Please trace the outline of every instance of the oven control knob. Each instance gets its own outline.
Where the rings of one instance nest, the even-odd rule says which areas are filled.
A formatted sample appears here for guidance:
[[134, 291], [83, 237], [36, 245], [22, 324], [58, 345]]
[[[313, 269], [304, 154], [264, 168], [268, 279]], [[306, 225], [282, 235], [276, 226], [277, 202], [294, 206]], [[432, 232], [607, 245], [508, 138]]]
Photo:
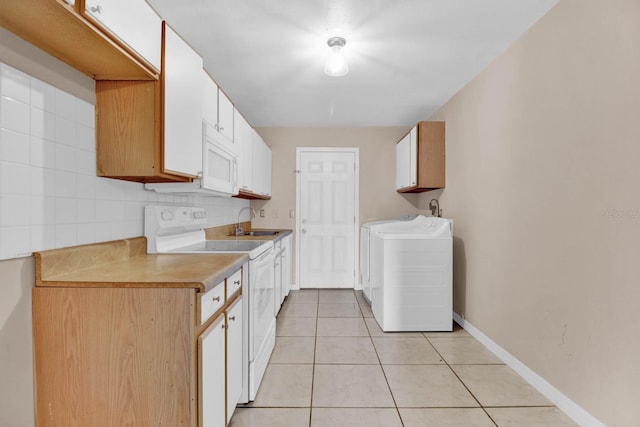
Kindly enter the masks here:
[[169, 210], [164, 210], [161, 212], [161, 216], [162, 220], [169, 221], [173, 219], [173, 213]]

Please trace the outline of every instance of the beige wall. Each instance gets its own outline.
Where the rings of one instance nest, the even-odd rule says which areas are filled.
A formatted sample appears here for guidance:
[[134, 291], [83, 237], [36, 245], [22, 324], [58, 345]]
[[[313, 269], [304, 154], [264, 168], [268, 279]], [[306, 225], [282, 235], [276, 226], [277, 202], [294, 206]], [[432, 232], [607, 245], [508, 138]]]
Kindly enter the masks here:
[[603, 1], [595, 0], [560, 0], [558, 5], [431, 118], [447, 122], [447, 187], [440, 200], [446, 215], [455, 220], [455, 311], [608, 426], [640, 426], [640, 362], [640, 186], [640, 3], [636, 0]]
[[34, 261], [32, 257], [24, 258], [0, 262], [0, 426], [34, 426], [33, 369], [32, 344], [31, 291], [34, 285]]

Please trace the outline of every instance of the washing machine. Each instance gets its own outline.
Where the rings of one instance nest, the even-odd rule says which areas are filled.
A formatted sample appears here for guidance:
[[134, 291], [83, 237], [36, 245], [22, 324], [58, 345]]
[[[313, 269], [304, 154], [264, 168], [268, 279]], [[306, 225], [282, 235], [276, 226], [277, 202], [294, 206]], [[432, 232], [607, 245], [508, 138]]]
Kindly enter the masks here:
[[407, 214], [398, 219], [373, 221], [362, 224], [360, 232], [360, 265], [361, 283], [363, 290], [363, 294], [366, 300], [371, 304], [371, 284], [370, 279], [371, 275], [370, 264], [370, 242], [371, 230], [376, 228], [381, 225], [399, 222], [404, 222], [413, 220], [419, 215], [415, 214]]
[[370, 232], [370, 274], [372, 311], [376, 320], [383, 331], [451, 331], [453, 326], [452, 307], [453, 222], [449, 219], [419, 215], [411, 221], [394, 222], [373, 227]]

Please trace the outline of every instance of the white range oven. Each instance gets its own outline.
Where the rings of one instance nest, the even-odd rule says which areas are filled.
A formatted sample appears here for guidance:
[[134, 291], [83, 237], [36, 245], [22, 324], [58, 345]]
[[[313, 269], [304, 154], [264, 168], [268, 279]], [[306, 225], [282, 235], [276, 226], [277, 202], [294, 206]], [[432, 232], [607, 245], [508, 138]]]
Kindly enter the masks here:
[[273, 308], [275, 303], [274, 266], [274, 249], [272, 240], [206, 240], [205, 231], [208, 223], [206, 209], [198, 207], [188, 207], [147, 205], [145, 209], [145, 236], [147, 237], [148, 253], [245, 253], [249, 255], [248, 272], [248, 280], [244, 280], [242, 289], [243, 299], [243, 390], [239, 403], [247, 403], [254, 400], [275, 344], [275, 334], [276, 322]]

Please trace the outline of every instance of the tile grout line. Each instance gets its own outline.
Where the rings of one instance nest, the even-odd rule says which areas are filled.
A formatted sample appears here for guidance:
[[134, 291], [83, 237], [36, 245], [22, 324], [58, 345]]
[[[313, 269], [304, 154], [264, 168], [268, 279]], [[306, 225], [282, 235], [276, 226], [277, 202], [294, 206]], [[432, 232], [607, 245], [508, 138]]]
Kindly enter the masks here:
[[311, 387], [310, 399], [309, 404], [309, 427], [311, 427], [313, 412], [313, 396], [315, 380], [316, 358], [317, 341], [318, 323], [319, 315], [318, 317], [319, 305], [319, 291], [317, 295], [318, 296], [316, 304], [316, 313], [315, 322], [314, 339], [313, 362], [312, 366]]
[[483, 405], [475, 395], [464, 382], [455, 371], [433, 344], [429, 338], [423, 334], [423, 335], [427, 341], [431, 346], [438, 354], [442, 360], [450, 370], [456, 377], [473, 398], [477, 402], [479, 406], [483, 411], [489, 418], [493, 424], [497, 427], [498, 425], [488, 412]]
[[[380, 368], [382, 372], [390, 394], [392, 398], [396, 412], [399, 418], [402, 427], [404, 427], [404, 421], [399, 410], [398, 405], [392, 390], [389, 383], [386, 373], [384, 369], [379, 355], [371, 334], [371, 331], [368, 324], [365, 320], [363, 313], [363, 320], [367, 329], [369, 333], [369, 338], [379, 363]], [[356, 300], [360, 309], [362, 314], [362, 309], [359, 302], [356, 296]], [[354, 294], [355, 297], [355, 291]]]

